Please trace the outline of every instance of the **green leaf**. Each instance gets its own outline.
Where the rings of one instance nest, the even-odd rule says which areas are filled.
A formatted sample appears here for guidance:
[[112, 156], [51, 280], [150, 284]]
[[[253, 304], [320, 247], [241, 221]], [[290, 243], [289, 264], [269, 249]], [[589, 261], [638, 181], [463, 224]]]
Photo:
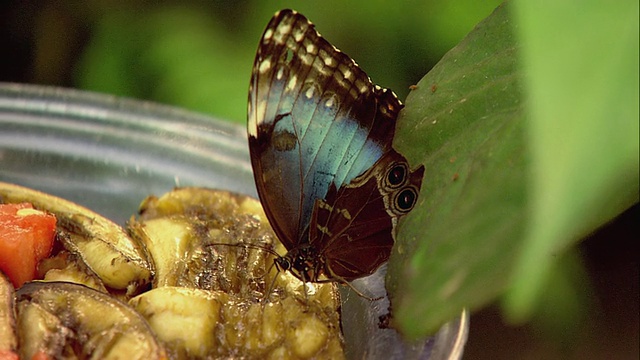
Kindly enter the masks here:
[[528, 161], [525, 144], [525, 113], [522, 101], [522, 83], [517, 64], [517, 48], [508, 11], [503, 6], [498, 9], [440, 61], [409, 96], [397, 132], [397, 146], [412, 164], [423, 163], [426, 169], [418, 205], [407, 217], [399, 234], [396, 246], [389, 262], [389, 279], [395, 318], [408, 336], [416, 337], [435, 330], [445, 321], [460, 313], [464, 306], [474, 308], [489, 301], [508, 285], [508, 272], [519, 249], [523, 232], [526, 200], [525, 177]]
[[551, 272], [550, 255], [557, 253], [638, 201], [639, 125], [638, 99], [639, 95], [638, 68], [638, 0], [628, 0], [605, 3], [594, 0], [519, 2], [514, 3], [522, 40], [523, 67], [527, 75], [527, 88], [532, 103], [530, 128], [528, 139], [533, 159], [530, 171], [531, 199], [525, 245], [514, 274], [516, 279], [504, 303], [512, 321], [521, 321], [529, 317]]
[[[623, 13], [612, 11], [621, 22], [610, 31], [598, 31], [610, 23], [596, 21], [599, 13], [592, 8], [578, 24], [560, 26], [560, 20], [549, 26], [549, 11], [536, 11], [540, 16], [532, 29], [521, 29], [520, 18], [512, 15], [514, 4], [505, 3], [477, 27], [424, 77], [409, 96], [398, 124], [395, 146], [415, 165], [422, 163], [426, 168], [419, 201], [415, 209], [401, 222], [387, 278], [396, 324], [409, 338], [416, 338], [432, 333], [464, 308], [477, 309], [493, 301], [510, 289], [505, 303], [511, 320], [525, 320], [535, 308], [539, 293], [552, 278], [551, 270], [562, 252], [585, 235], [638, 201], [638, 44], [637, 1]], [[562, 9], [564, 15], [578, 13], [570, 9], [584, 6], [575, 3]], [[528, 3], [521, 16], [544, 4]], [[574, 37], [560, 36], [565, 30]], [[585, 32], [586, 25], [598, 28]], [[605, 47], [607, 55], [597, 56]], [[566, 26], [576, 26], [570, 33]]]

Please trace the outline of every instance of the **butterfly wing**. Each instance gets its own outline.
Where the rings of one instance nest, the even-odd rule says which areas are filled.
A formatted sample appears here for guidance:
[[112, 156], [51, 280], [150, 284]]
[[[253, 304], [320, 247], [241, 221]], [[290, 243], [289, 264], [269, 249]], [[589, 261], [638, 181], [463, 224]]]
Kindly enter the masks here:
[[248, 109], [248, 126], [250, 153], [259, 196], [272, 226], [287, 249], [291, 249], [303, 242], [308, 242], [306, 238], [315, 201], [324, 198], [332, 185], [337, 190], [371, 168], [391, 147], [397, 113], [403, 107], [392, 92], [373, 85], [368, 77], [350, 58], [323, 39], [305, 17], [293, 10], [283, 10], [276, 14], [267, 27], [260, 42], [255, 61], [250, 85]]
[[395, 238], [395, 227], [399, 218], [409, 212], [416, 203], [424, 171], [423, 165], [411, 172], [405, 158], [392, 149], [381, 158], [370, 170], [339, 189], [331, 188], [325, 199], [316, 201], [311, 221], [310, 240], [314, 246], [320, 249], [325, 265], [324, 273], [327, 277], [349, 280], [372, 274], [384, 262], [388, 260]]

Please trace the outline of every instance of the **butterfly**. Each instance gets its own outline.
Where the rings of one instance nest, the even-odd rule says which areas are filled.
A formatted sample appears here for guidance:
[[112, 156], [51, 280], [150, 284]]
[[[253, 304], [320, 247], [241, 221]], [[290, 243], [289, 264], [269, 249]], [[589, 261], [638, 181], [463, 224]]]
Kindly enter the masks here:
[[339, 281], [344, 283], [371, 274], [389, 258], [394, 241], [396, 224], [399, 218], [411, 211], [417, 201], [424, 172], [423, 165], [412, 171], [405, 157], [392, 148], [396, 119], [403, 106], [392, 91], [374, 85], [366, 74], [352, 59], [325, 40], [304, 16], [294, 10], [282, 10], [274, 15], [265, 30], [259, 44], [250, 81], [248, 108], [248, 134], [251, 160], [258, 194], [272, 228], [287, 250], [287, 255], [276, 258], [276, 265], [281, 269], [290, 271], [303, 282]]

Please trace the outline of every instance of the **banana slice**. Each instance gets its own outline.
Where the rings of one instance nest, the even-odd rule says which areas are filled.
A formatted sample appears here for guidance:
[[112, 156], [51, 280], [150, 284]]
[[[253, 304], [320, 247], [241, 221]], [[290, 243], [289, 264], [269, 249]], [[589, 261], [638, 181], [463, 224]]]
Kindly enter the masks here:
[[7, 203], [29, 202], [33, 204], [34, 208], [55, 214], [58, 220], [59, 238], [67, 249], [80, 257], [90, 270], [96, 274], [107, 287], [117, 290], [125, 290], [129, 293], [134, 293], [151, 280], [152, 270], [147, 260], [143, 249], [131, 239], [123, 229], [111, 221], [92, 211], [69, 201], [31, 189], [11, 184], [0, 182], [0, 201]]
[[17, 318], [17, 327], [20, 340], [20, 358], [29, 359], [42, 352], [52, 358], [121, 359], [162, 359], [166, 357], [166, 353], [156, 340], [154, 335], [143, 317], [126, 304], [108, 295], [78, 284], [63, 282], [34, 282], [26, 284], [16, 292]]
[[16, 355], [18, 340], [15, 327], [16, 327], [14, 303], [14, 289], [12, 284], [0, 271], [0, 358], [4, 358], [11, 359], [10, 354]]

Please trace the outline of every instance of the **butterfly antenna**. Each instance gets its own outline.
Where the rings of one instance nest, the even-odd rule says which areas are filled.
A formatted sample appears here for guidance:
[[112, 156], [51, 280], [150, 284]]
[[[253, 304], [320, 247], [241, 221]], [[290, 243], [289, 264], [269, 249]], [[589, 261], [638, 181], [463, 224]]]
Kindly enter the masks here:
[[[268, 253], [277, 258], [281, 257], [276, 251], [265, 246], [258, 245], [247, 243], [210, 243], [210, 245], [215, 246], [231, 246], [236, 247], [253, 249], [263, 251]], [[272, 264], [267, 270], [266, 272], [261, 275], [256, 277], [252, 277], [251, 280], [255, 280], [263, 278], [267, 276], [270, 272], [274, 264]], [[266, 295], [267, 297], [270, 293], [271, 289], [270, 287], [270, 291]], [[278, 273], [280, 270], [278, 267]], [[274, 282], [272, 281], [272, 287]]]

